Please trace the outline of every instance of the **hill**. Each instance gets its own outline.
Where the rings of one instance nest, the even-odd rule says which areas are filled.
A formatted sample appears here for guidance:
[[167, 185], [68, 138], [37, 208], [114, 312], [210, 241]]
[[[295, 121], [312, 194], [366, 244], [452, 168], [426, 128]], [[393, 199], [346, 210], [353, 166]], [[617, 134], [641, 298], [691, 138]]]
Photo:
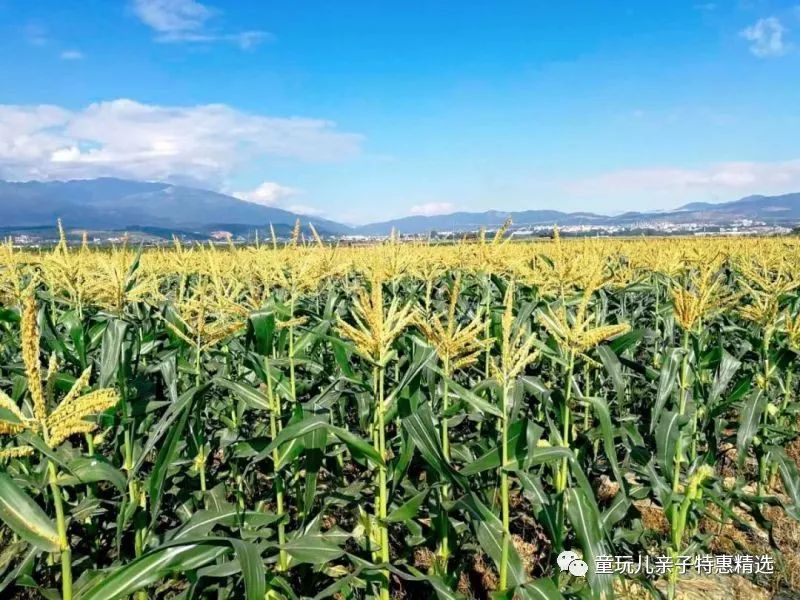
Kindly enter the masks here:
[[791, 224], [800, 222], [800, 192], [776, 196], [754, 195], [730, 202], [714, 204], [710, 203], [691, 203], [674, 210], [642, 212], [629, 212], [612, 216], [586, 212], [569, 213], [553, 210], [532, 210], [512, 212], [495, 211], [477, 212], [461, 212], [445, 215], [409, 217], [366, 225], [357, 229], [359, 233], [371, 235], [386, 235], [394, 228], [404, 233], [425, 233], [433, 231], [467, 231], [485, 227], [490, 228], [500, 226], [507, 218], [511, 218], [515, 228], [554, 225], [633, 225], [638, 223], [669, 222], [678, 224], [697, 223], [708, 225], [723, 225], [746, 219], [764, 222], [771, 225], [780, 224]]
[[723, 225], [746, 219], [774, 225], [800, 223], [800, 193], [772, 196], [754, 195], [730, 202], [716, 204], [701, 202], [689, 203], [675, 210], [625, 213], [612, 216], [587, 212], [570, 213], [549, 209], [514, 211], [458, 212], [446, 215], [414, 216], [353, 227], [322, 218], [302, 215], [277, 208], [250, 203], [218, 192], [166, 183], [134, 181], [110, 178], [87, 180], [32, 182], [0, 182], [0, 228], [5, 232], [41, 227], [52, 227], [59, 217], [68, 227], [116, 231], [135, 230], [158, 235], [171, 232], [207, 234], [212, 231], [223, 230], [246, 236], [257, 227], [263, 237], [270, 222], [280, 234], [286, 232], [298, 218], [314, 225], [322, 235], [388, 235], [393, 228], [405, 234], [424, 234], [432, 232], [463, 232], [498, 227], [508, 218], [512, 219], [515, 229], [540, 226], [563, 225], [633, 226], [655, 222], [683, 224]]
[[110, 178], [87, 180], [36, 182], [0, 182], [0, 224], [5, 228], [27, 228], [54, 224], [59, 217], [70, 227], [117, 230], [146, 227], [168, 229], [195, 230], [241, 226], [292, 225], [298, 217], [305, 223], [311, 223], [320, 230], [331, 233], [342, 233], [350, 229], [345, 226], [325, 219], [300, 215], [284, 210], [243, 201], [228, 195], [201, 189], [164, 183], [142, 182]]

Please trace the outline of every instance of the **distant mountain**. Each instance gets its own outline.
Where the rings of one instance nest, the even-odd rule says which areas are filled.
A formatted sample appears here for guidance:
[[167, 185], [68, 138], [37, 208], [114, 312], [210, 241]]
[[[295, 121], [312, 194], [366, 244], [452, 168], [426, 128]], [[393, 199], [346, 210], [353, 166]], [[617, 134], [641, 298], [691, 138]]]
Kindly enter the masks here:
[[257, 228], [263, 237], [270, 222], [281, 235], [287, 233], [297, 218], [314, 225], [321, 234], [388, 235], [393, 228], [404, 234], [423, 234], [433, 232], [463, 232], [500, 226], [507, 218], [512, 218], [514, 229], [546, 225], [643, 225], [655, 222], [688, 223], [694, 222], [706, 225], [721, 225], [744, 219], [776, 224], [800, 223], [800, 193], [771, 196], [753, 195], [731, 202], [715, 204], [700, 202], [691, 203], [674, 210], [646, 212], [632, 212], [611, 216], [587, 212], [570, 213], [554, 210], [459, 212], [446, 215], [414, 216], [356, 227], [352, 227], [328, 220], [246, 202], [224, 194], [196, 188], [162, 183], [141, 182], [109, 178], [90, 180], [39, 182], [0, 182], [0, 231], [5, 232], [53, 225], [59, 217], [70, 228], [156, 232], [206, 233], [216, 230], [224, 230], [239, 235], [247, 235]]
[[292, 225], [298, 217], [327, 233], [342, 233], [350, 231], [349, 227], [324, 219], [296, 214], [288, 211], [247, 202], [227, 195], [206, 190], [163, 183], [140, 182], [111, 178], [44, 182], [0, 182], [0, 226], [7, 229], [52, 225], [59, 217], [69, 227], [113, 230], [140, 227], [190, 230], [244, 226]]
[[776, 196], [749, 196], [735, 201], [717, 204], [707, 203], [691, 203], [674, 210], [645, 212], [629, 212], [613, 216], [585, 212], [569, 213], [552, 210], [533, 210], [513, 212], [489, 211], [476, 213], [462, 212], [445, 215], [408, 217], [359, 227], [357, 232], [367, 235], [387, 235], [394, 228], [403, 233], [418, 233], [477, 230], [481, 227], [491, 228], [500, 226], [507, 218], [511, 217], [515, 229], [545, 225], [631, 225], [657, 222], [688, 223], [695, 222], [710, 225], [720, 225], [743, 219], [765, 222], [769, 224], [791, 224], [800, 222], [800, 192]]
[[800, 219], [800, 192], [775, 196], [753, 195], [745, 197], [735, 201], [720, 204], [702, 203], [692, 203], [683, 206], [677, 211], [699, 215], [709, 214], [717, 217], [748, 218], [769, 221], [790, 221]]
[[448, 231], [470, 231], [485, 227], [500, 226], [506, 219], [511, 218], [515, 228], [524, 226], [587, 223], [606, 223], [609, 217], [588, 213], [568, 213], [552, 210], [531, 210], [514, 212], [490, 211], [477, 213], [461, 212], [443, 215], [427, 216], [414, 216], [366, 225], [357, 228], [358, 233], [366, 235], [387, 235], [393, 228], [402, 233], [425, 233], [433, 231], [443, 232]]

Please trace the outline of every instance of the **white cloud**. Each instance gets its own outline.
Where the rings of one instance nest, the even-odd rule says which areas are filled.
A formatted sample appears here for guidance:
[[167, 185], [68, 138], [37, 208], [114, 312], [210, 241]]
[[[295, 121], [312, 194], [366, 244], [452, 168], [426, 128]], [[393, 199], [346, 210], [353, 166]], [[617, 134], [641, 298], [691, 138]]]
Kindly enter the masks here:
[[253, 30], [230, 33], [219, 33], [209, 28], [209, 22], [219, 12], [195, 0], [133, 0], [132, 6], [134, 14], [145, 24], [157, 33], [156, 40], [165, 43], [203, 43], [226, 42], [234, 43], [243, 49], [250, 49], [272, 37], [265, 31]]
[[186, 31], [195, 31], [203, 28], [206, 22], [213, 14], [209, 8], [193, 0], [135, 0], [133, 4], [134, 12], [143, 22], [155, 30], [162, 33], [168, 33]]
[[86, 57], [81, 51], [75, 50], [65, 50], [60, 53], [59, 57], [63, 60], [67, 60], [72, 61], [77, 60], [81, 60]]
[[743, 30], [740, 35], [751, 43], [750, 48], [751, 53], [760, 58], [774, 57], [783, 55], [789, 50], [789, 44], [784, 40], [784, 35], [787, 31], [778, 18], [774, 17], [761, 18], [754, 24]]
[[278, 205], [280, 201], [290, 197], [296, 196], [302, 193], [300, 190], [278, 184], [274, 182], [264, 181], [254, 189], [246, 191], [233, 192], [233, 196], [246, 201], [267, 206], [274, 206]]
[[265, 41], [273, 39], [272, 35], [266, 32], [257, 30], [251, 31], [243, 31], [238, 33], [222, 36], [222, 39], [228, 41], [232, 42], [239, 46], [243, 50], [248, 50], [255, 47]]
[[281, 208], [283, 208], [291, 212], [296, 213], [301, 215], [312, 216], [322, 216], [325, 214], [323, 210], [308, 205], [300, 204], [291, 204]]
[[333, 122], [317, 119], [294, 117], [285, 118], [245, 113], [221, 104], [214, 104], [183, 107], [147, 105], [126, 98], [92, 104], [76, 111], [48, 105], [0, 105], [0, 179], [21, 180], [115, 176], [149, 180], [168, 180], [201, 183], [213, 187], [219, 187], [240, 168], [272, 156], [307, 161], [335, 161], [359, 154], [362, 136], [339, 131]]
[[611, 199], [617, 201], [627, 199], [654, 205], [675, 204], [698, 200], [731, 200], [750, 194], [762, 194], [769, 195], [800, 191], [800, 159], [780, 162], [726, 162], [695, 169], [673, 168], [630, 169], [610, 172], [570, 183], [565, 186], [567, 193], [584, 198]]
[[410, 212], [411, 215], [420, 216], [431, 216], [451, 213], [455, 211], [456, 207], [453, 203], [445, 202], [432, 202], [419, 205], [415, 205], [411, 207]]
[[253, 189], [246, 191], [231, 192], [233, 196], [246, 201], [266, 206], [280, 208], [298, 214], [312, 216], [320, 216], [324, 214], [324, 211], [315, 207], [305, 204], [289, 203], [285, 202], [290, 198], [293, 198], [303, 194], [302, 190], [282, 185], [275, 182], [265, 181]]

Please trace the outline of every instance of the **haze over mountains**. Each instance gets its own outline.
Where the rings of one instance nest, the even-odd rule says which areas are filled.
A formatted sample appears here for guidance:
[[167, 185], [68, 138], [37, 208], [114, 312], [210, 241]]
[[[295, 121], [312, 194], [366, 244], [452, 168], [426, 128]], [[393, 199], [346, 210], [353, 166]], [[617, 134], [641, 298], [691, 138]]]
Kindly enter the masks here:
[[584, 212], [568, 213], [552, 210], [461, 212], [445, 215], [409, 217], [354, 227], [317, 217], [296, 214], [282, 209], [247, 202], [224, 194], [191, 187], [108, 178], [86, 180], [35, 182], [0, 182], [0, 227], [4, 231], [34, 227], [52, 226], [60, 217], [69, 228], [128, 230], [147, 228], [206, 232], [216, 229], [242, 230], [250, 227], [291, 226], [298, 217], [305, 223], [312, 223], [322, 233], [334, 235], [387, 235], [394, 227], [403, 233], [414, 234], [436, 231], [468, 231], [497, 226], [510, 216], [516, 228], [550, 225], [624, 225], [658, 220], [679, 223], [697, 222], [712, 225], [728, 224], [745, 218], [773, 224], [792, 224], [800, 222], [800, 192], [778, 196], [752, 196], [720, 204], [692, 203], [675, 210], [647, 212], [631, 212], [613, 216]]

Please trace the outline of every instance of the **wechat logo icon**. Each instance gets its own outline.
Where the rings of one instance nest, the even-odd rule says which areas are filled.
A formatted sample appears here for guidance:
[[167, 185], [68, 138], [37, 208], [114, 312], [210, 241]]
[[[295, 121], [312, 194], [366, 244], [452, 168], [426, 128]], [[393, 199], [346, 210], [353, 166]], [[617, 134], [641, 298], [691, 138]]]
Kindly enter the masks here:
[[562, 572], [567, 571], [572, 575], [576, 577], [584, 577], [588, 571], [588, 564], [577, 555], [574, 551], [564, 550], [557, 556], [557, 562]]

